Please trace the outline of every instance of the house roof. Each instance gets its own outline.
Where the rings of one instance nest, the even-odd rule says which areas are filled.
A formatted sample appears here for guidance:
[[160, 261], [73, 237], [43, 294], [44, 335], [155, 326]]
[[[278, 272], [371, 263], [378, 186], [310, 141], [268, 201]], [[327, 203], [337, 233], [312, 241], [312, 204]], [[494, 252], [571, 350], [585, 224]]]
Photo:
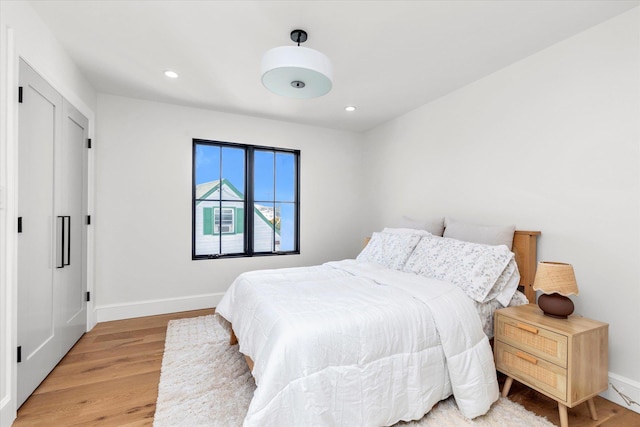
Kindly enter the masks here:
[[196, 199], [201, 199], [205, 198], [210, 194], [217, 190], [220, 182], [220, 180], [214, 180], [216, 181], [211, 181], [203, 183], [196, 185]]
[[205, 199], [219, 189], [220, 182], [229, 190], [239, 199], [243, 199], [243, 193], [239, 190], [229, 181], [225, 177], [220, 180], [210, 181], [196, 185], [196, 199]]

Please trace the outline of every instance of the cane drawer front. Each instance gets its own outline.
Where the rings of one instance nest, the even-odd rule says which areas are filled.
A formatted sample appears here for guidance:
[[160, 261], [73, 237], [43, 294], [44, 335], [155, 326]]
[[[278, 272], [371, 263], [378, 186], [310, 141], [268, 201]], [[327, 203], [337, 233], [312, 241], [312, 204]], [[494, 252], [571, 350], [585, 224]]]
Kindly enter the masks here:
[[496, 341], [501, 341], [535, 357], [550, 362], [563, 368], [567, 367], [568, 340], [566, 335], [559, 334], [533, 324], [506, 316], [498, 314], [496, 325]]
[[567, 370], [555, 364], [551, 363], [519, 349], [511, 346], [500, 341], [496, 341], [495, 346], [496, 368], [500, 371], [544, 393], [552, 396], [562, 401], [567, 401]]

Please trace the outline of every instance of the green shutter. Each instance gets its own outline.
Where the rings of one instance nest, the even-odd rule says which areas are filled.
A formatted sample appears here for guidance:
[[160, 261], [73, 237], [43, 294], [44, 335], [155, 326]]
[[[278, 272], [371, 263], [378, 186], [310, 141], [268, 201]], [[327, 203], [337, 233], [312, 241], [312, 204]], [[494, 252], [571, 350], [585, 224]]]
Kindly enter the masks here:
[[236, 234], [240, 234], [244, 233], [244, 209], [242, 208], [236, 208], [235, 226], [235, 230]]
[[213, 233], [213, 208], [209, 207], [203, 207], [203, 234], [206, 235], [212, 235]]

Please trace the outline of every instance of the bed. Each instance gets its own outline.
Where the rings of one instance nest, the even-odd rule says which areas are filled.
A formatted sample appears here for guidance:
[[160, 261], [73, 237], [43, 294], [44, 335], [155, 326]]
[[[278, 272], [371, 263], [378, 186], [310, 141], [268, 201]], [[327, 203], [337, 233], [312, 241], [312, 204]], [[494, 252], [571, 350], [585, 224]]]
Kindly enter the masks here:
[[[453, 394], [462, 413], [469, 419], [484, 414], [498, 397], [498, 386], [489, 339], [479, 318], [477, 306], [500, 299], [502, 307], [511, 301], [519, 284], [529, 301], [536, 301], [532, 286], [536, 262], [536, 238], [539, 232], [515, 231], [512, 253], [507, 248], [487, 249], [427, 234], [397, 237], [380, 245], [380, 240], [394, 233], [374, 233], [372, 241], [356, 259], [333, 262], [318, 266], [248, 272], [241, 275], [235, 280], [216, 309], [219, 319], [229, 328], [232, 344], [239, 343], [239, 351], [245, 355], [257, 387], [244, 422], [244, 426], [291, 425], [351, 425], [381, 426], [422, 418], [435, 404]], [[446, 280], [424, 274], [424, 270], [439, 264], [455, 251], [465, 254], [464, 261], [484, 265], [482, 272], [445, 268]], [[377, 244], [393, 256], [388, 264], [369, 262]], [[434, 259], [422, 263], [423, 255], [446, 243], [448, 247]], [[455, 286], [455, 281], [474, 282], [474, 286]]]

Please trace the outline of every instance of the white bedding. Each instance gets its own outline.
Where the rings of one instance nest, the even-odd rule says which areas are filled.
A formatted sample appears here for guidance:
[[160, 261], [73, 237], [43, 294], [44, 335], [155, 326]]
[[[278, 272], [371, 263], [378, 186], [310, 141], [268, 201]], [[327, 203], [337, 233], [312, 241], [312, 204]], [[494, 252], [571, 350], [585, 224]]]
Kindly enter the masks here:
[[240, 343], [240, 351], [255, 360], [253, 372], [257, 387], [244, 422], [244, 426], [331, 425], [384, 426], [403, 420], [419, 419], [436, 403], [453, 393], [462, 413], [471, 418], [484, 414], [499, 396], [492, 353], [473, 305], [460, 289], [448, 283], [353, 260], [345, 260], [320, 266], [251, 272], [236, 279], [215, 310], [231, 323]]
[[[498, 300], [494, 299], [484, 303], [480, 303], [476, 301], [473, 301], [474, 306], [481, 322], [483, 330], [489, 339], [493, 338], [494, 334], [494, 325], [495, 311], [505, 307]], [[521, 291], [516, 291], [507, 306], [516, 306], [530, 303], [527, 298]]]

